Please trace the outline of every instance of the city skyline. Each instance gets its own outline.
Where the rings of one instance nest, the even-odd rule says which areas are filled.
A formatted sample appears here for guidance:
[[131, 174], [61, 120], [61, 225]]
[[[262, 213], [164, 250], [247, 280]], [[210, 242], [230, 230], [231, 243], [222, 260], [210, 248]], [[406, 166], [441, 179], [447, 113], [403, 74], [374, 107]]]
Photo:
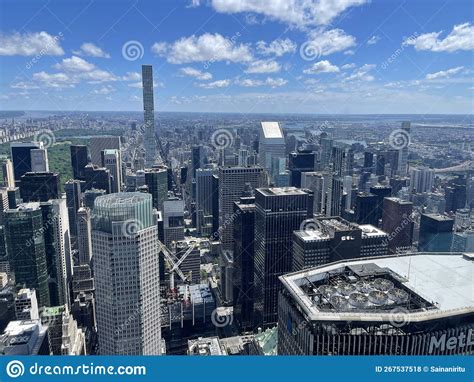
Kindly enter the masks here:
[[421, 1], [409, 2], [391, 1], [385, 2], [358, 0], [341, 2], [293, 1], [264, 6], [264, 2], [215, 0], [207, 2], [195, 1], [136, 2], [118, 1], [110, 8], [107, 2], [77, 1], [73, 6], [63, 1], [19, 2], [5, 1], [1, 8], [11, 16], [3, 19], [0, 34], [0, 60], [2, 72], [0, 109], [5, 110], [95, 111], [141, 111], [141, 64], [155, 65], [155, 111], [183, 111], [252, 113], [389, 114], [472, 113], [472, 57], [474, 27], [467, 16], [470, 5], [468, 1], [457, 1], [455, 7], [441, 1], [432, 1], [428, 9]]

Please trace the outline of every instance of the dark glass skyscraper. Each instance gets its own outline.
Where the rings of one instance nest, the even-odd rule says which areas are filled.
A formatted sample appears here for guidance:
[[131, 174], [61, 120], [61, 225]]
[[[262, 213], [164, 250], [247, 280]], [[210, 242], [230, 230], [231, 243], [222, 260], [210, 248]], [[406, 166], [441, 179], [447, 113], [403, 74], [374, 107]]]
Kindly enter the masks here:
[[278, 293], [281, 288], [278, 277], [292, 270], [292, 249], [293, 231], [300, 229], [302, 222], [312, 214], [312, 194], [294, 187], [287, 187], [283, 188], [263, 188], [255, 190], [255, 270], [254, 274], [255, 290], [255, 312], [257, 325], [269, 326], [277, 322], [277, 315]]
[[31, 150], [36, 149], [41, 147], [41, 143], [37, 142], [19, 143], [15, 142], [11, 144], [11, 156], [13, 164], [14, 174], [15, 181], [20, 181], [21, 177], [26, 173], [31, 171]]
[[88, 149], [86, 145], [71, 145], [70, 148], [71, 163], [73, 174], [73, 178], [80, 180], [85, 180], [85, 166], [89, 163], [88, 158]]
[[144, 118], [144, 129], [145, 167], [152, 167], [156, 161], [156, 145], [154, 119], [154, 105], [153, 82], [153, 70], [151, 65], [142, 65], [142, 78], [143, 96]]
[[52, 199], [56, 199], [60, 198], [60, 176], [58, 173], [48, 172], [28, 172], [21, 177], [20, 190], [20, 195], [24, 202], [30, 202], [39, 201], [44, 202]]
[[7, 257], [10, 265], [15, 275], [16, 283], [36, 290], [39, 306], [50, 306], [50, 295], [48, 285], [48, 273], [43, 232], [43, 221], [42, 212], [39, 203], [26, 203], [15, 209], [10, 209], [5, 212], [5, 239], [7, 250]]
[[421, 214], [418, 248], [419, 252], [449, 252], [451, 249], [453, 234], [454, 219], [448, 217], [448, 216], [437, 214]]

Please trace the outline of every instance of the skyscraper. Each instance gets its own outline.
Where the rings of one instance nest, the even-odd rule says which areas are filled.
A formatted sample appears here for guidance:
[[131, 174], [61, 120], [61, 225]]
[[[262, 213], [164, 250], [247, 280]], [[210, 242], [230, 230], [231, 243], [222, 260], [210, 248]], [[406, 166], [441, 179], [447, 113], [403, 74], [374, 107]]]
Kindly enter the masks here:
[[70, 148], [71, 164], [73, 172], [73, 178], [80, 180], [85, 180], [85, 172], [84, 167], [89, 163], [88, 158], [88, 149], [86, 145], [71, 145]]
[[297, 187], [301, 187], [301, 182], [302, 172], [309, 172], [314, 171], [315, 167], [315, 153], [310, 150], [298, 150], [300, 151], [289, 153], [289, 159], [288, 166], [290, 173], [290, 186]]
[[411, 219], [411, 215], [413, 210], [413, 204], [395, 197], [384, 198], [382, 221], [381, 229], [389, 234], [389, 238], [388, 247], [391, 254], [401, 251], [409, 250], [412, 245], [414, 223]]
[[81, 205], [82, 198], [81, 187], [81, 183], [85, 183], [78, 180], [68, 180], [64, 185], [64, 189], [66, 196], [67, 209], [68, 209], [69, 224], [71, 235], [76, 236], [77, 232], [76, 214]]
[[66, 305], [70, 308], [70, 295], [72, 284], [73, 263], [71, 249], [68, 213], [65, 199], [55, 199], [40, 203], [42, 213], [43, 221], [42, 230], [45, 248], [51, 306]]
[[273, 178], [273, 159], [286, 158], [286, 153], [285, 138], [282, 130], [278, 122], [261, 122], [259, 145], [259, 165], [267, 171], [271, 178]]
[[13, 164], [14, 174], [15, 181], [20, 181], [22, 175], [26, 173], [31, 171], [31, 150], [33, 149], [42, 148], [42, 142], [30, 142], [26, 143], [16, 142], [12, 142], [11, 145], [11, 156]]
[[76, 216], [77, 222], [77, 239], [78, 259], [80, 265], [90, 264], [92, 253], [91, 223], [91, 215], [89, 207], [80, 207], [77, 212]]
[[91, 163], [97, 166], [101, 167], [103, 166], [102, 159], [102, 151], [109, 149], [121, 150], [121, 144], [120, 137], [116, 136], [93, 136], [90, 140], [90, 145]]
[[252, 330], [254, 326], [253, 318], [254, 300], [254, 269], [255, 255], [254, 248], [255, 242], [254, 238], [255, 230], [255, 198], [252, 196], [241, 197], [239, 202], [234, 202], [234, 212], [236, 216], [234, 224], [234, 264], [233, 287], [233, 295], [234, 315], [240, 328], [244, 330]]
[[145, 167], [152, 167], [158, 160], [156, 152], [155, 126], [154, 121], [154, 105], [153, 82], [153, 70], [151, 65], [142, 65], [142, 76], [143, 96], [144, 118], [144, 127], [145, 131], [144, 136], [145, 162]]
[[33, 149], [30, 151], [31, 159], [31, 171], [34, 172], [49, 172], [49, 165], [47, 151], [45, 148], [36, 148], [38, 149]]
[[213, 200], [219, 196], [213, 194], [213, 177], [215, 170], [210, 168], [208, 169], [198, 169], [196, 172], [196, 225], [199, 233], [204, 236], [208, 236], [212, 233], [213, 227]]
[[257, 325], [268, 326], [277, 322], [277, 313], [278, 293], [281, 288], [278, 277], [292, 270], [292, 249], [293, 231], [299, 229], [302, 223], [312, 212], [312, 194], [294, 187], [286, 187], [284, 188], [260, 188], [255, 191], [255, 266], [254, 274], [255, 292], [255, 312]]
[[158, 232], [153, 214], [152, 198], [149, 194], [133, 192], [134, 193], [117, 193], [98, 197], [95, 201], [92, 234], [92, 244], [94, 256], [94, 269], [96, 284], [97, 324], [100, 353], [104, 355], [146, 355], [161, 354], [160, 308]]
[[20, 191], [21, 197], [24, 202], [47, 201], [51, 199], [56, 199], [60, 198], [60, 177], [59, 173], [47, 172], [28, 172], [21, 176]]
[[107, 149], [102, 151], [102, 166], [110, 171], [111, 177], [111, 192], [116, 193], [122, 191], [122, 164], [120, 150], [114, 149]]
[[418, 249], [421, 252], [448, 252], [451, 250], [451, 246], [453, 239], [453, 232], [454, 220], [446, 215], [434, 214], [421, 214], [420, 223], [420, 227]]
[[417, 168], [411, 169], [410, 174], [410, 191], [416, 193], [431, 192], [434, 184], [435, 173], [433, 169], [431, 169], [424, 167], [420, 167], [422, 168]]
[[43, 221], [42, 212], [39, 203], [25, 203], [15, 209], [10, 209], [5, 212], [5, 239], [7, 250], [7, 257], [11, 268], [14, 273], [17, 284], [23, 284], [28, 288], [34, 288], [37, 294], [39, 306], [50, 306], [50, 295], [48, 285], [48, 270], [45, 251], [45, 243], [43, 233]]
[[264, 187], [266, 178], [262, 167], [221, 167], [219, 170], [219, 232], [222, 249], [232, 251], [233, 247], [233, 203], [239, 201], [247, 183], [249, 183], [252, 189]]
[[145, 183], [148, 188], [148, 192], [152, 195], [153, 207], [158, 210], [162, 210], [164, 201], [167, 197], [168, 191], [168, 175], [166, 166], [155, 166], [149, 169], [145, 169], [144, 175]]
[[408, 147], [410, 142], [410, 135], [411, 123], [408, 121], [403, 121], [402, 124], [401, 130], [403, 131], [406, 136], [406, 142], [403, 146], [399, 151], [398, 160], [398, 166], [397, 170], [399, 176], [404, 176], [407, 174], [408, 168], [408, 157], [409, 151]]

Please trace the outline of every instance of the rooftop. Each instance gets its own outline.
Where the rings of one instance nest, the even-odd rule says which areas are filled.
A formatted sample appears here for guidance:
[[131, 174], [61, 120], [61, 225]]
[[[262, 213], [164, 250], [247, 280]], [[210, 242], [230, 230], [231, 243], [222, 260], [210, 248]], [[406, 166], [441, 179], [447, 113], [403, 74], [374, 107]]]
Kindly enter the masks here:
[[278, 122], [261, 122], [261, 126], [263, 131], [263, 134], [265, 138], [283, 138], [283, 133], [281, 128]]
[[259, 191], [266, 196], [275, 196], [294, 195], [304, 195], [308, 193], [299, 188], [293, 187], [275, 187], [273, 188], [259, 188], [258, 191]]
[[402, 308], [409, 312], [411, 321], [421, 321], [447, 316], [474, 312], [472, 281], [474, 269], [473, 257], [467, 254], [457, 253], [414, 253], [405, 255], [368, 258], [346, 261], [342, 261], [279, 277], [286, 289], [311, 320], [388, 320], [390, 310]]

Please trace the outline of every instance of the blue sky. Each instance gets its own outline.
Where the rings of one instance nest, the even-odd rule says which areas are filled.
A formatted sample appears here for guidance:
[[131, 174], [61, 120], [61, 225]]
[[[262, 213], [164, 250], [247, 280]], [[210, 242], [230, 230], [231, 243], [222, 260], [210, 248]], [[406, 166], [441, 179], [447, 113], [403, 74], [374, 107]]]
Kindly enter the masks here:
[[160, 111], [257, 112], [310, 113], [473, 113], [473, 53], [474, 47], [473, 4], [471, 0], [235, 0], [83, 1], [3, 0], [0, 5], [0, 108], [4, 110], [88, 110], [137, 111], [142, 109], [140, 71], [142, 64], [153, 64], [155, 80], [155, 108]]

